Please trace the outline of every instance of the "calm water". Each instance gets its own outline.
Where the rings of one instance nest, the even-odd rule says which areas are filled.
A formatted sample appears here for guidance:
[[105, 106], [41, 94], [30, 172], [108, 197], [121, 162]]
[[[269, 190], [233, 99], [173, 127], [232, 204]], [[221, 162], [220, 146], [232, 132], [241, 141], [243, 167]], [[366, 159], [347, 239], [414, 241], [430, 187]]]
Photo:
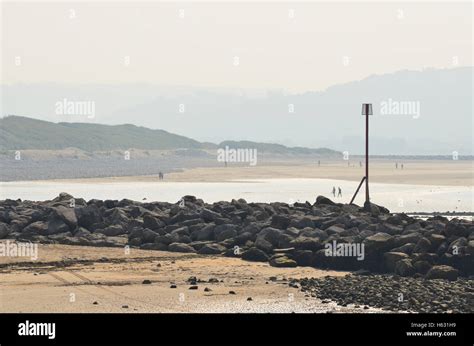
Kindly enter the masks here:
[[[193, 182], [133, 182], [91, 183], [69, 182], [60, 183], [43, 181], [39, 182], [0, 182], [0, 199], [12, 199], [45, 200], [54, 198], [61, 192], [67, 192], [76, 197], [81, 197], [87, 200], [94, 198], [101, 199], [121, 199], [126, 198], [141, 201], [145, 198], [149, 201], [160, 201], [177, 202], [183, 195], [194, 195], [208, 202], [243, 198], [249, 202], [267, 202], [278, 201], [288, 203], [309, 201], [314, 202], [317, 195], [325, 195], [339, 202], [348, 203], [357, 187], [358, 182], [325, 179], [261, 179], [235, 182], [215, 183]], [[464, 186], [432, 186], [370, 183], [371, 200], [375, 203], [386, 206], [392, 211], [400, 211], [411, 212], [424, 211], [428, 212], [437, 211], [473, 211], [473, 187]], [[341, 187], [342, 191], [342, 197], [332, 198], [332, 186]], [[355, 202], [359, 205], [363, 204], [364, 190], [362, 187]]]

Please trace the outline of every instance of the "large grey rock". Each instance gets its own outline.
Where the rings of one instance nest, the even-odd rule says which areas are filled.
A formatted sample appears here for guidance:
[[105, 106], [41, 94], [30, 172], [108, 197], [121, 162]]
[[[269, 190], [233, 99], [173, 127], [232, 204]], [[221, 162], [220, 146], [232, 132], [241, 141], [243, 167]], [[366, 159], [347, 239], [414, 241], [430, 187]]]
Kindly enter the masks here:
[[425, 253], [429, 251], [431, 249], [432, 245], [430, 241], [426, 238], [422, 237], [417, 243], [414, 249], [414, 252], [417, 253]]
[[47, 229], [45, 235], [49, 235], [54, 234], [68, 232], [70, 229], [68, 225], [61, 219], [57, 218], [52, 218], [54, 219], [49, 220], [47, 225]]
[[172, 243], [168, 245], [168, 250], [174, 252], [193, 253], [195, 253], [196, 252], [194, 248], [191, 246], [187, 244], [181, 243]]
[[209, 222], [215, 221], [217, 219], [222, 217], [222, 215], [216, 212], [206, 208], [203, 208], [200, 213], [200, 216], [204, 221]]
[[290, 246], [293, 247], [298, 250], [307, 250], [316, 251], [322, 248], [324, 246], [318, 238], [300, 237], [298, 237], [290, 242]]
[[320, 195], [316, 199], [316, 205], [336, 205], [336, 203], [335, 203], [328, 198]]
[[257, 248], [253, 247], [248, 250], [243, 252], [242, 255], [242, 259], [246, 260], [251, 261], [265, 262], [268, 261], [268, 257], [266, 253], [261, 250]]
[[458, 270], [450, 266], [444, 265], [436, 265], [438, 266], [434, 266], [430, 269], [426, 275], [427, 280], [428, 279], [443, 279], [453, 281], [457, 280], [459, 274]]
[[115, 236], [120, 235], [126, 233], [126, 232], [121, 225], [112, 225], [107, 227], [104, 229], [98, 230], [95, 232], [101, 233], [107, 236]]
[[10, 232], [9, 226], [6, 223], [0, 222], [0, 239], [6, 238]]
[[273, 248], [273, 246], [270, 242], [266, 240], [262, 237], [257, 237], [257, 238], [255, 242], [255, 246], [266, 253], [271, 253]]
[[394, 237], [386, 233], [385, 233], [380, 232], [368, 237], [364, 240], [365, 246], [366, 246], [368, 250], [377, 251], [384, 251], [388, 250], [392, 248], [394, 244]]
[[312, 261], [313, 253], [312, 251], [308, 250], [299, 250], [294, 252], [293, 257], [299, 266], [310, 266]]
[[296, 267], [297, 265], [296, 261], [287, 257], [288, 256], [281, 255], [277, 255], [270, 258], [269, 263], [271, 266], [278, 267]]
[[192, 231], [191, 236], [192, 239], [198, 241], [213, 240], [214, 238], [214, 231], [215, 225], [213, 224], [208, 224], [202, 228], [197, 230]]
[[290, 222], [291, 221], [289, 217], [285, 215], [280, 215], [276, 214], [278, 215], [273, 215], [271, 221], [271, 227], [272, 227], [284, 230], [289, 226]]
[[61, 205], [58, 206], [52, 208], [54, 213], [54, 214], [68, 225], [71, 230], [74, 230], [77, 226], [78, 222], [76, 214], [74, 208]]
[[416, 272], [411, 260], [409, 259], [401, 259], [396, 263], [395, 268], [395, 273], [401, 276], [413, 276]]
[[213, 244], [207, 244], [202, 247], [198, 252], [200, 254], [219, 254], [223, 253], [226, 249], [225, 247], [221, 245], [216, 243], [211, 243]]
[[393, 272], [395, 271], [396, 263], [400, 260], [404, 259], [408, 259], [409, 257], [406, 253], [400, 252], [387, 252], [383, 254], [384, 259], [384, 263], [385, 267], [389, 272]]
[[86, 205], [88, 206], [80, 207], [76, 207], [75, 209], [75, 213], [78, 221], [78, 225], [86, 228], [87, 230], [92, 225], [101, 221], [102, 219], [98, 207], [94, 205]]
[[149, 214], [145, 214], [143, 218], [144, 226], [146, 228], [153, 230], [165, 227], [165, 223], [157, 217]]
[[401, 246], [406, 244], [411, 243], [417, 244], [418, 242], [422, 237], [422, 235], [418, 233], [409, 233], [407, 234], [401, 235], [396, 237], [395, 240], [395, 246]]

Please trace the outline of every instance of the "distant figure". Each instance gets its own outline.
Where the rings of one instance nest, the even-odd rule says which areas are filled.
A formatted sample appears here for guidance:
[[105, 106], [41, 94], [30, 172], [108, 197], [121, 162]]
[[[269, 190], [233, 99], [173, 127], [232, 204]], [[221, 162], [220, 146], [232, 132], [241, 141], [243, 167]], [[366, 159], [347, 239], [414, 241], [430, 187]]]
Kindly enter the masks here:
[[342, 191], [340, 187], [338, 187], [338, 197], [342, 197]]
[[336, 196], [336, 189], [333, 185], [332, 193], [335, 198]]
[[404, 164], [402, 162], [401, 167], [402, 171], [404, 168]]
[[348, 168], [350, 166], [350, 162], [348, 160]]
[[159, 180], [163, 180], [164, 178], [164, 174], [161, 172], [159, 172]]
[[225, 161], [225, 167], [227, 167], [227, 161]]
[[320, 165], [320, 160], [318, 160], [318, 168]]
[[359, 166], [362, 167], [362, 163], [363, 162], [359, 161]]
[[395, 166], [396, 169], [398, 169], [398, 163], [396, 163]]

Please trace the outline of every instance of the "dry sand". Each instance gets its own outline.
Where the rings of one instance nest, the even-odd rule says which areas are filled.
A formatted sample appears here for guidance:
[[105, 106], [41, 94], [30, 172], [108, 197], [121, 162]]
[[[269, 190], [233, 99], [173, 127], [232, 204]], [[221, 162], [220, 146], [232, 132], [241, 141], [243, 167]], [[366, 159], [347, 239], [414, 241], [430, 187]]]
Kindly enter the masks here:
[[[344, 161], [323, 162], [320, 167], [316, 164], [311, 165], [300, 163], [290, 164], [243, 166], [214, 167], [189, 169], [179, 172], [166, 174], [165, 181], [180, 182], [227, 182], [251, 179], [296, 178], [315, 178], [358, 181], [365, 175], [365, 166], [360, 167], [358, 162], [350, 162], [350, 166]], [[403, 171], [400, 167], [396, 170], [394, 161], [382, 160], [375, 160], [370, 163], [370, 181], [381, 183], [425, 185], [448, 186], [473, 186], [474, 181], [473, 168], [473, 161], [448, 160], [438, 161], [405, 161]], [[158, 182], [157, 176], [136, 176], [134, 177], [121, 177], [77, 179], [66, 181], [83, 182]]]
[[[318, 277], [327, 275], [346, 276], [346, 272], [325, 271], [307, 267], [289, 268], [274, 268], [265, 263], [248, 262], [234, 258], [131, 249], [129, 255], [121, 248], [101, 248], [58, 245], [39, 245], [38, 260], [32, 262], [30, 258], [0, 257], [0, 312], [373, 312], [379, 310], [338, 306], [334, 303], [322, 304], [319, 299], [305, 296], [299, 289], [289, 287], [287, 278]], [[189, 290], [190, 285], [185, 281], [192, 276], [207, 281], [211, 278], [219, 279], [218, 283], [198, 282], [198, 290]], [[171, 281], [176, 284], [178, 288], [170, 288]], [[152, 284], [142, 284], [143, 280], [150, 280]], [[204, 291], [205, 287], [211, 288], [209, 292]], [[269, 280], [273, 275], [277, 280]]]

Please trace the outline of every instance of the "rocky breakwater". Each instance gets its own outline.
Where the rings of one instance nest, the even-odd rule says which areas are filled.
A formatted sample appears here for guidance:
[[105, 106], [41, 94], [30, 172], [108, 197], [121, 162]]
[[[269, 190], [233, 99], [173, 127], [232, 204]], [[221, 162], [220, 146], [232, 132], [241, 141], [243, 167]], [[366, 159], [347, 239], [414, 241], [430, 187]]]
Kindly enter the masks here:
[[145, 249], [240, 257], [245, 260], [267, 262], [276, 267], [308, 266], [346, 270], [364, 270], [376, 273], [393, 273], [399, 276], [454, 280], [461, 276], [468, 277], [474, 274], [474, 222], [455, 218], [451, 220], [438, 216], [423, 220], [410, 217], [404, 214], [391, 214], [387, 209], [373, 204], [364, 209], [356, 205], [338, 204], [320, 195], [314, 204], [308, 202], [291, 205], [283, 203], [248, 203], [242, 199], [208, 204], [193, 196], [185, 196], [177, 203], [155, 202], [145, 203], [129, 200], [85, 200], [63, 193], [53, 200], [40, 202], [13, 200], [0, 200], [0, 239], [93, 246], [127, 246]]

